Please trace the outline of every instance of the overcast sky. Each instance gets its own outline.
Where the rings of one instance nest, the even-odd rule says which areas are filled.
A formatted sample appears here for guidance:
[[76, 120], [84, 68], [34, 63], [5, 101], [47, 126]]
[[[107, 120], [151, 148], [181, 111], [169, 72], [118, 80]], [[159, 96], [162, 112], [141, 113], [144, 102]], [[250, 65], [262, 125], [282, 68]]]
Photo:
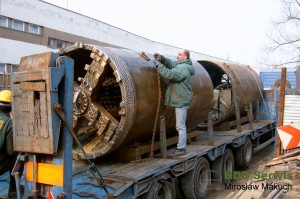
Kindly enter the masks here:
[[48, 2], [90, 17], [152, 40], [174, 46], [191, 50], [221, 58], [227, 59], [252, 66], [256, 68], [261, 68], [262, 56], [264, 53], [264, 47], [267, 42], [266, 32], [268, 31], [271, 22], [279, 18], [281, 9], [280, 0], [175, 0], [95, 0], [43, 0]]

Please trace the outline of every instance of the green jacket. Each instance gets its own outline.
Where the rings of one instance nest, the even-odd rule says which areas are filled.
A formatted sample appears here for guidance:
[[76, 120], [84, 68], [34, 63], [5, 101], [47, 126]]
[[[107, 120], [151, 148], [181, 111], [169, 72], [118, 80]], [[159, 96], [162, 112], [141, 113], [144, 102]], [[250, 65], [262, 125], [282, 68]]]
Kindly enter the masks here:
[[190, 59], [188, 59], [181, 61], [173, 61], [161, 55], [161, 64], [158, 65], [158, 70], [161, 76], [169, 80], [170, 80], [167, 86], [165, 97], [165, 105], [167, 105], [180, 108], [184, 106], [190, 106], [192, 103], [193, 93], [191, 83], [191, 76], [194, 76], [195, 70]]
[[4, 113], [0, 111], [0, 175], [11, 169], [7, 166], [12, 163], [9, 162], [11, 161], [10, 156], [14, 155], [13, 148], [13, 138], [12, 121], [10, 117]]

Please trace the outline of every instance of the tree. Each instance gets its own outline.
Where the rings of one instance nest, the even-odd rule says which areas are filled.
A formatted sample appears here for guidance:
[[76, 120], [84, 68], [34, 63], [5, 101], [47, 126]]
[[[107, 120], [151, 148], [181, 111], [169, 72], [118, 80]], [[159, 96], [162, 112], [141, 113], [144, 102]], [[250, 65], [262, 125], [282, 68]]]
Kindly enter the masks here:
[[277, 22], [273, 22], [272, 29], [267, 34], [267, 35], [271, 42], [267, 47], [267, 52], [269, 55], [272, 54], [272, 62], [268, 61], [270, 65], [277, 66], [287, 66], [285, 67], [300, 65], [300, 0], [281, 0], [282, 8], [281, 17]]

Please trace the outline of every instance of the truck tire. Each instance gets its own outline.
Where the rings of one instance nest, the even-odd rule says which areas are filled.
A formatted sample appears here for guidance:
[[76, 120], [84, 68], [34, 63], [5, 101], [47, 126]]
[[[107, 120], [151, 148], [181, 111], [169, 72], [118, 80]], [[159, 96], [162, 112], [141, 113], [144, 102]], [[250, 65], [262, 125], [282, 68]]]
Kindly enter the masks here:
[[243, 144], [235, 150], [235, 158], [237, 166], [243, 169], [245, 169], [249, 167], [252, 161], [253, 152], [252, 143], [249, 137], [246, 137], [244, 144]]
[[206, 158], [202, 157], [200, 157], [197, 161], [195, 166], [193, 170], [189, 171], [187, 174], [183, 176], [181, 180], [182, 182], [182, 187], [185, 197], [191, 199], [199, 199], [206, 198], [206, 197], [208, 193], [211, 180], [210, 167], [209, 163]]
[[222, 183], [226, 182], [227, 183], [232, 181], [232, 178], [225, 177], [225, 172], [233, 172], [234, 170], [234, 157], [231, 149], [227, 148], [222, 156], [218, 157], [214, 162], [213, 160], [212, 168], [213, 172], [213, 176], [214, 180], [219, 182]]
[[182, 182], [181, 177], [178, 177], [175, 184], [176, 194], [176, 199], [185, 199], [184, 193], [182, 187]]
[[[143, 199], [172, 199], [176, 198], [176, 191], [174, 185], [170, 182], [167, 180], [171, 178], [168, 174], [167, 175], [164, 175], [159, 179], [152, 184], [148, 192], [144, 194], [139, 198]], [[166, 176], [168, 175], [170, 178], [166, 179]]]

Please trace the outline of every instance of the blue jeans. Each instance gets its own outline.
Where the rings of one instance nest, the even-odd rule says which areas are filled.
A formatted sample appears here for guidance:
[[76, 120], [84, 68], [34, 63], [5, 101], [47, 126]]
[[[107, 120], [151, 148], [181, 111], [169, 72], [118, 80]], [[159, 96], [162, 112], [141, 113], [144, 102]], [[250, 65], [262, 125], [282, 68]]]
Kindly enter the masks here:
[[175, 108], [176, 118], [176, 129], [178, 132], [179, 136], [178, 138], [177, 149], [185, 149], [187, 140], [186, 120], [187, 116], [187, 111], [189, 107], [188, 106], [184, 106], [180, 108]]

